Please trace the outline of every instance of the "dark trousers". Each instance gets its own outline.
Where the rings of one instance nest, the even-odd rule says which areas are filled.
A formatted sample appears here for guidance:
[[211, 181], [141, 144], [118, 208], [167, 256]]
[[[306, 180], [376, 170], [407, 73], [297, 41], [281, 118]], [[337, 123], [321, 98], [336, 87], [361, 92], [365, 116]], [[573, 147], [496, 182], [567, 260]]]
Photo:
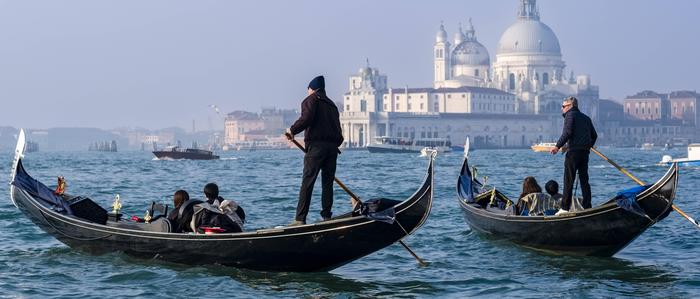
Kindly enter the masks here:
[[572, 202], [572, 194], [576, 173], [578, 173], [583, 199], [582, 206], [586, 209], [591, 208], [591, 191], [588, 172], [589, 152], [588, 150], [577, 150], [573, 151], [566, 152], [564, 167], [564, 180], [562, 204], [562, 209], [569, 210]]
[[302, 182], [299, 194], [299, 199], [296, 212], [296, 221], [305, 221], [308, 213], [312, 195], [313, 188], [320, 170], [321, 171], [322, 197], [322, 205], [321, 216], [325, 218], [330, 218], [332, 214], [331, 210], [333, 202], [333, 186], [336, 168], [336, 163], [338, 152], [337, 146], [333, 143], [317, 142], [307, 145], [307, 151], [304, 158], [304, 165]]

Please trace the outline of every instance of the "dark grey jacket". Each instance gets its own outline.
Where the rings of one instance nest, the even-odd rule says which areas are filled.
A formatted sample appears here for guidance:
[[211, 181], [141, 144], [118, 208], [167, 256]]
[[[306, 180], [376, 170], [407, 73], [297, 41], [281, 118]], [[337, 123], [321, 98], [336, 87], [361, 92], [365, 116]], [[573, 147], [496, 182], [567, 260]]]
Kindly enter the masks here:
[[317, 91], [305, 98], [301, 105], [301, 116], [290, 128], [291, 132], [295, 135], [304, 131], [304, 140], [307, 145], [317, 142], [324, 142], [333, 143], [337, 146], [341, 146], [343, 139], [339, 118], [339, 112], [336, 106], [326, 95], [325, 91], [321, 89]]
[[585, 150], [590, 150], [594, 145], [597, 139], [597, 134], [590, 118], [581, 112], [577, 107], [573, 107], [568, 112], [563, 115], [565, 119], [563, 132], [556, 145], [559, 148], [568, 143], [568, 151]]

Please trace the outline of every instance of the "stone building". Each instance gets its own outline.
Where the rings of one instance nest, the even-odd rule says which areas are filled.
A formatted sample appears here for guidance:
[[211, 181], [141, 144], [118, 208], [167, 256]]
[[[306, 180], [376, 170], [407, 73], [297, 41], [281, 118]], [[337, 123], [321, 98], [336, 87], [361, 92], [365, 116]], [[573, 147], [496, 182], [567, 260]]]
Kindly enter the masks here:
[[525, 147], [534, 142], [555, 140], [562, 131], [561, 102], [567, 96], [577, 96], [582, 111], [597, 121], [599, 97], [598, 87], [592, 84], [589, 76], [564, 75], [565, 67], [558, 39], [550, 27], [541, 22], [535, 0], [521, 0], [516, 21], [502, 35], [496, 49], [496, 58], [493, 65], [487, 48], [478, 41], [475, 29], [470, 19], [466, 32], [459, 28], [451, 43], [443, 24], [436, 35], [433, 52], [434, 66], [434, 79], [432, 87], [420, 88], [389, 88], [388, 77], [368, 65], [349, 78], [349, 90], [343, 97], [341, 123], [347, 146], [362, 147], [372, 142], [376, 137], [385, 136], [417, 138], [449, 138], [452, 144], [463, 144], [467, 136], [478, 138], [481, 147]]

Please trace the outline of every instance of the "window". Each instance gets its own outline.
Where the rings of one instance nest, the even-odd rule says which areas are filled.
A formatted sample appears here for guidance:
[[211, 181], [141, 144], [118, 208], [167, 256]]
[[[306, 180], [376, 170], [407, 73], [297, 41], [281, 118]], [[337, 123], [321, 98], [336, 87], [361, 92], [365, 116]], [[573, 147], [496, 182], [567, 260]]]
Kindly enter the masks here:
[[348, 105], [350, 104], [346, 105], [346, 111], [349, 111], [350, 109], [350, 105]]
[[420, 103], [420, 110], [422, 111], [424, 108], [424, 104], [422, 103]]
[[434, 110], [435, 112], [439, 112], [439, 103], [436, 101], [434, 104]]
[[451, 98], [451, 94], [448, 94], [447, 97], [448, 99]]
[[480, 70], [476, 69], [474, 71], [474, 76], [477, 77], [479, 76], [479, 71]]
[[407, 106], [407, 110], [411, 110], [411, 103], [408, 103]]
[[509, 90], [514, 90], [515, 88], [515, 76], [512, 72], [510, 75], [509, 73]]
[[387, 110], [387, 104], [384, 104], [383, 106], [383, 110]]
[[466, 98], [466, 94], [462, 94], [462, 98]]
[[396, 110], [399, 110], [400, 109], [400, 105], [398, 102], [396, 105]]
[[543, 85], [547, 85], [549, 82], [549, 76], [547, 72], [543, 73], [542, 77]]

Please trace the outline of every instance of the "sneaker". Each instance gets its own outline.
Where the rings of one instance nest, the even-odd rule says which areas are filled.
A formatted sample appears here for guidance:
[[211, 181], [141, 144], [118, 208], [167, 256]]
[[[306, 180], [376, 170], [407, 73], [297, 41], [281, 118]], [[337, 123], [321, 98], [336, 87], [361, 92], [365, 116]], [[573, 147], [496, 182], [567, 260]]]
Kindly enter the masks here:
[[295, 220], [288, 226], [297, 226], [304, 225], [307, 223], [304, 221]]
[[557, 216], [562, 215], [570, 212], [568, 210], [560, 209], [553, 215]]
[[321, 219], [322, 222], [329, 221], [333, 218], [330, 217], [322, 217], [322, 221]]

